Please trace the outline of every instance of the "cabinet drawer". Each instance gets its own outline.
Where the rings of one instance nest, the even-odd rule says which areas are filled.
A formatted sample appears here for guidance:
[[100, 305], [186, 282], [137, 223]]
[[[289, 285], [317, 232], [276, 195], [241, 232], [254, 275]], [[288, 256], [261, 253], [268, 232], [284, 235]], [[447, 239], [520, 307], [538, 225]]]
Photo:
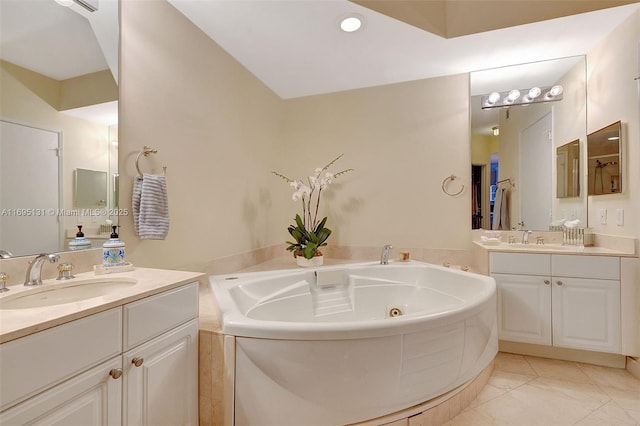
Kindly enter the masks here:
[[165, 332], [189, 320], [198, 317], [198, 283], [196, 282], [179, 288], [158, 294], [142, 300], [128, 304], [124, 306], [124, 347], [125, 351]]
[[550, 263], [550, 254], [522, 253], [508, 253], [494, 252], [490, 254], [490, 273], [497, 273], [518, 274], [529, 275], [550, 275], [551, 270]]
[[43, 331], [0, 345], [0, 369], [2, 376], [0, 383], [0, 410], [7, 408], [94, 365], [120, 354], [122, 342], [122, 311], [119, 307]]
[[620, 264], [619, 257], [595, 256], [557, 255], [553, 255], [551, 263], [552, 267], [552, 275], [557, 276], [600, 279], [620, 280]]

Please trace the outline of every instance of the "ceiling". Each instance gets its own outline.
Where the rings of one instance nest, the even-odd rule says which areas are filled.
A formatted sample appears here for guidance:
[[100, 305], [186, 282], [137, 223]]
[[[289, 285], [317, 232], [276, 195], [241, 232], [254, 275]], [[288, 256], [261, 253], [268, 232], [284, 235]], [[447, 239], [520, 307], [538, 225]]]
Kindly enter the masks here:
[[[638, 3], [500, 29], [446, 38], [346, 0], [243, 1], [167, 0], [281, 97], [285, 99], [467, 72], [503, 66], [585, 54], [599, 41], [639, 7]], [[483, 16], [495, 17], [499, 21], [504, 21], [504, 13], [531, 10], [531, 6], [546, 8], [555, 3], [564, 5], [562, 13], [587, 3], [616, 4], [620, 2], [502, 0], [498, 1], [475, 0], [469, 3], [483, 6]], [[363, 29], [354, 33], [343, 33], [338, 27], [340, 18], [353, 13], [361, 15], [365, 21]], [[405, 4], [466, 3], [458, 1], [380, 1], [358, 1], [370, 5], [389, 3]], [[457, 23], [456, 14], [452, 13], [449, 20]], [[458, 9], [457, 17], [465, 15]]]
[[[500, 0], [496, 1], [426, 0], [358, 0], [359, 4], [343, 0], [167, 0], [283, 99], [306, 96], [468, 72], [510, 65], [584, 54], [639, 7], [638, 3], [487, 31], [485, 29], [523, 22], [522, 11], [526, 11], [527, 20], [567, 15], [572, 12], [626, 2]], [[86, 16], [74, 6], [70, 8], [61, 7], [53, 0], [0, 0], [0, 55], [3, 59], [56, 79], [64, 79], [109, 68]], [[339, 18], [352, 13], [358, 13], [366, 21], [363, 30], [349, 34], [338, 30]], [[360, 5], [382, 9], [399, 20]], [[554, 11], [549, 8], [554, 4], [563, 6]], [[534, 13], [536, 7], [544, 10], [542, 14]], [[476, 15], [491, 19], [471, 19]], [[114, 0], [101, 0], [101, 6]], [[489, 26], [477, 22], [490, 21]]]
[[[98, 11], [92, 13], [75, 4], [70, 7], [62, 7], [53, 0], [0, 0], [0, 59], [39, 73], [55, 80], [64, 80], [95, 72], [111, 69], [117, 80], [118, 33], [117, 24], [118, 0], [100, 0]], [[64, 111], [64, 113], [100, 124], [109, 125], [117, 123], [117, 101]]]

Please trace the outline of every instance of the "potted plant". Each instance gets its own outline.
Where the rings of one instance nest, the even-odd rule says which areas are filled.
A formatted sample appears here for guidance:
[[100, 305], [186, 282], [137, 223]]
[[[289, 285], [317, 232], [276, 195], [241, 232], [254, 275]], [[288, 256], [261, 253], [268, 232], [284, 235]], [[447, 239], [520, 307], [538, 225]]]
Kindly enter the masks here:
[[318, 266], [323, 264], [323, 255], [319, 248], [327, 245], [326, 241], [332, 233], [331, 229], [326, 227], [327, 217], [318, 220], [321, 196], [334, 179], [353, 170], [354, 169], [346, 169], [334, 174], [327, 170], [344, 155], [341, 154], [322, 168], [316, 168], [313, 175], [308, 177], [306, 183], [301, 180], [295, 180], [277, 172], [271, 172], [289, 183], [294, 191], [292, 197], [293, 201], [302, 201], [302, 216], [297, 213], [293, 224], [288, 227], [289, 234], [293, 237], [293, 241], [286, 241], [288, 251], [292, 252], [299, 266]]

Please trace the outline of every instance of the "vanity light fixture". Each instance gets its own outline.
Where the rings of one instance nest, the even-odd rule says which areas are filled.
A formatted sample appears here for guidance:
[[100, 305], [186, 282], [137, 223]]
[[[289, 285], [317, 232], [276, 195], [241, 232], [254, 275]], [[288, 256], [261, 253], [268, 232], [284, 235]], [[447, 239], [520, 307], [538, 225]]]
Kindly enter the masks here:
[[76, 3], [84, 8], [90, 12], [94, 12], [98, 10], [99, 6], [99, 0], [55, 0], [55, 2], [62, 6], [69, 7]]
[[[525, 106], [534, 103], [556, 101], [562, 100], [563, 88], [560, 84], [546, 87], [534, 87], [527, 89], [514, 89], [507, 91], [500, 92], [496, 91], [489, 93], [491, 94], [481, 96], [481, 105], [482, 109], [487, 109], [501, 107], [508, 107], [518, 105]], [[526, 95], [522, 96], [523, 92]]]
[[362, 29], [364, 23], [364, 19], [361, 15], [357, 14], [350, 14], [340, 19], [339, 26], [341, 30], [348, 33], [352, 33]]

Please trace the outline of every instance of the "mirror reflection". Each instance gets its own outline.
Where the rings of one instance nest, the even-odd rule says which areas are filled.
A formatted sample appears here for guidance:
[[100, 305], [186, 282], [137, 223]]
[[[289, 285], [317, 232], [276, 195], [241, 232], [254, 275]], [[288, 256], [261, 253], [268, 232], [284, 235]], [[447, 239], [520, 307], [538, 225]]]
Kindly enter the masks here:
[[580, 197], [580, 140], [575, 140], [571, 142], [561, 146], [556, 149], [556, 194], [557, 198]]
[[621, 122], [619, 121], [610, 125], [588, 135], [587, 139], [588, 171], [588, 195], [596, 195], [613, 194], [622, 192], [621, 158]]
[[[470, 77], [472, 184], [473, 227], [489, 229], [519, 229], [548, 230], [551, 223], [559, 219], [580, 220], [585, 227], [587, 219], [586, 196], [558, 197], [556, 148], [571, 141], [577, 141], [578, 146], [586, 142], [586, 63], [584, 55], [472, 72]], [[499, 108], [483, 109], [483, 102], [494, 92], [510, 94], [516, 88], [521, 97], [512, 105]], [[534, 88], [552, 88], [562, 86], [560, 100], [544, 99], [540, 102], [521, 102], [522, 97], [529, 95]], [[576, 188], [585, 187], [584, 177], [577, 172]], [[585, 158], [578, 158], [578, 164], [587, 162]]]
[[[68, 8], [50, 0], [1, 0], [0, 5], [0, 72], [1, 131], [0, 198], [0, 249], [11, 252], [15, 256], [67, 250], [79, 224], [97, 246], [102, 245], [100, 226], [108, 220], [118, 221], [114, 213], [117, 176], [117, 106], [118, 0], [100, 0], [98, 10], [91, 12], [74, 2]], [[74, 202], [74, 183], [76, 169], [97, 171], [106, 178], [106, 191], [96, 197], [92, 193], [86, 195], [103, 201], [101, 205], [87, 209]], [[25, 239], [23, 235], [34, 235], [38, 237]]]

